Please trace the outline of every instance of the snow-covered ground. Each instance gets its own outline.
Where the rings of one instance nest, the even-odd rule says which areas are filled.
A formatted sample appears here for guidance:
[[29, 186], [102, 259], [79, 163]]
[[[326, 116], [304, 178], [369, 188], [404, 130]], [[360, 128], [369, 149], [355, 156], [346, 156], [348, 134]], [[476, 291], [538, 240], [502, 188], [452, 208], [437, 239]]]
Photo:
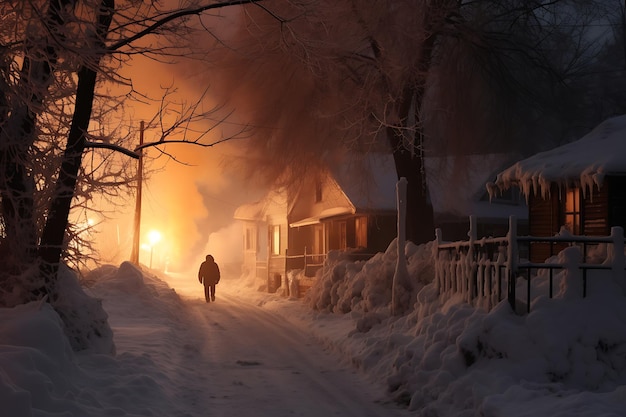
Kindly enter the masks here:
[[9, 417], [52, 416], [285, 416], [290, 415], [397, 416], [617, 417], [626, 415], [626, 298], [618, 291], [591, 291], [586, 299], [566, 296], [567, 283], [576, 277], [556, 278], [562, 288], [556, 299], [536, 298], [529, 315], [515, 315], [504, 302], [488, 313], [469, 306], [456, 297], [439, 297], [431, 282], [433, 271], [430, 246], [406, 245], [409, 272], [415, 279], [415, 311], [399, 318], [389, 315], [390, 280], [395, 270], [395, 247], [365, 262], [350, 262], [338, 254], [331, 254], [326, 272], [304, 301], [255, 291], [244, 278], [225, 277], [219, 285], [216, 304], [202, 302], [202, 290], [193, 274], [155, 277], [128, 264], [104, 267], [90, 274], [87, 292], [101, 299], [113, 332], [116, 355], [86, 351], [72, 352], [58, 316], [47, 304], [31, 304], [0, 310], [0, 415]]

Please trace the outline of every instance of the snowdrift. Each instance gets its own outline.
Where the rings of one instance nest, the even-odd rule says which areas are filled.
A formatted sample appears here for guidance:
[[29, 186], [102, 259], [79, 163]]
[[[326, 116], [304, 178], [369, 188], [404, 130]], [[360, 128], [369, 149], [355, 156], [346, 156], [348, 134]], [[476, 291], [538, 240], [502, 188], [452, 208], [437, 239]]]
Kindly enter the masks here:
[[[611, 280], [596, 280], [587, 298], [576, 296], [581, 277], [562, 272], [554, 278], [559, 291], [553, 299], [547, 299], [547, 291], [536, 291], [530, 315], [516, 315], [504, 300], [488, 313], [464, 303], [461, 296], [440, 296], [434, 283], [434, 262], [430, 245], [415, 246], [409, 242], [405, 251], [416, 294], [413, 312], [398, 319], [389, 315], [390, 291], [394, 268], [396, 249], [392, 248], [366, 262], [350, 262], [336, 254], [330, 256], [324, 271], [308, 295], [307, 302], [315, 309], [351, 316], [355, 323], [355, 330], [349, 335], [351, 361], [377, 378], [386, 378], [388, 389], [395, 397], [421, 416], [523, 416], [590, 415], [623, 416], [626, 409], [626, 299], [613, 285]], [[564, 251], [552, 262], [567, 263], [572, 251]], [[536, 285], [545, 285], [546, 277], [538, 277]]]

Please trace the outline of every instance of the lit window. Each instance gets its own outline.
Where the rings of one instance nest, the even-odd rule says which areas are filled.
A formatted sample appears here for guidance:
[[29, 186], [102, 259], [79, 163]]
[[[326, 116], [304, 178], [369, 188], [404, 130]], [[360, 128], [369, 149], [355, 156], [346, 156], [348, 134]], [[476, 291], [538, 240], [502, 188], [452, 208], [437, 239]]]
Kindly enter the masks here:
[[273, 226], [272, 227], [272, 241], [271, 239], [272, 245], [272, 254], [275, 255], [280, 255], [280, 225], [275, 225]]
[[314, 228], [314, 254], [322, 254], [324, 250], [323, 248], [324, 246], [324, 240], [323, 229], [322, 225], [315, 225]]
[[311, 259], [311, 263], [318, 263], [320, 264], [324, 262], [324, 240], [323, 225], [315, 225], [313, 229], [314, 231], [314, 240], [313, 255], [314, 255]]
[[355, 238], [356, 247], [367, 248], [367, 217], [356, 217], [355, 229], [356, 239]]
[[347, 247], [347, 232], [346, 223], [347, 222], [343, 221], [339, 223], [339, 249], [344, 251]]
[[567, 190], [564, 210], [564, 224], [568, 231], [578, 236], [581, 232], [581, 228], [580, 219], [581, 215], [580, 208], [580, 189], [571, 189]]

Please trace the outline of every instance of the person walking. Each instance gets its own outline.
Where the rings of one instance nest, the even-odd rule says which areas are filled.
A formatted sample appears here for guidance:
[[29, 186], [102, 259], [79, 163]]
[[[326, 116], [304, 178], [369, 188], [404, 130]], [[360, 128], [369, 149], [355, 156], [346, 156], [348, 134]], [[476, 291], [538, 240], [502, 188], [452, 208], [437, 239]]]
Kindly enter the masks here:
[[212, 255], [207, 255], [205, 261], [201, 265], [199, 269], [198, 276], [199, 282], [204, 285], [205, 300], [207, 303], [211, 301], [215, 301], [215, 289], [220, 280], [220, 272], [219, 268]]

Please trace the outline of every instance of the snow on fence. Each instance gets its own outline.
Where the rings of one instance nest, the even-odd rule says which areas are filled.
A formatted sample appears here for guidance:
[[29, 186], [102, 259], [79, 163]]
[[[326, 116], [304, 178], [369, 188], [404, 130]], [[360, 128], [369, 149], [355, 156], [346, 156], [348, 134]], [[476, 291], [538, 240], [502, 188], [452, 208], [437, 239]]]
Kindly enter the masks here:
[[[561, 235], [549, 237], [517, 236], [517, 224], [514, 215], [509, 218], [509, 231], [505, 237], [478, 239], [476, 235], [476, 218], [470, 215], [469, 241], [443, 242], [440, 228], [436, 230], [435, 261], [435, 278], [440, 294], [460, 294], [467, 303], [490, 310], [506, 296], [511, 307], [516, 311], [517, 298], [516, 293], [518, 277], [526, 280], [526, 311], [530, 312], [531, 298], [531, 282], [540, 270], [547, 270], [549, 274], [549, 298], [553, 297], [553, 270], [575, 268], [582, 270], [582, 297], [587, 296], [587, 271], [592, 270], [610, 270], [614, 281], [626, 290], [625, 274], [624, 235], [622, 227], [612, 227], [610, 236], [585, 236]], [[520, 244], [527, 245], [542, 243], [554, 244], [581, 245], [584, 260], [575, 265], [568, 265], [557, 263], [536, 263], [520, 259], [519, 252]], [[586, 263], [587, 246], [599, 244], [607, 244], [607, 259], [601, 263]]]

